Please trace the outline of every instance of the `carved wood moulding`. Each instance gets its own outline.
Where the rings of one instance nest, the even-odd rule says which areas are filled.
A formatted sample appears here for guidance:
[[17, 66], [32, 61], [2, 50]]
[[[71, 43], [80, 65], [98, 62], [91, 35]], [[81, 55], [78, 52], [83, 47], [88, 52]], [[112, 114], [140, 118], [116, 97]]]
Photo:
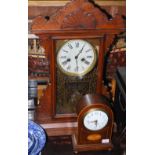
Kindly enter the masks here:
[[[71, 0], [29, 0], [28, 2], [28, 6], [63, 6]], [[126, 0], [95, 0], [96, 3], [101, 6], [108, 6], [112, 5], [117, 6], [125, 6], [126, 4]]]
[[98, 7], [93, 3], [92, 3], [87, 0], [72, 0], [71, 2], [67, 3], [64, 7], [60, 9], [53, 15], [49, 16], [49, 19], [46, 18], [42, 16], [39, 16], [34, 19], [32, 26], [32, 31], [35, 32], [45, 30], [51, 31], [52, 30], [66, 30], [85, 29], [117, 29], [124, 28], [124, 22], [121, 16], [116, 16], [110, 19], [108, 17], [106, 13], [104, 12]]

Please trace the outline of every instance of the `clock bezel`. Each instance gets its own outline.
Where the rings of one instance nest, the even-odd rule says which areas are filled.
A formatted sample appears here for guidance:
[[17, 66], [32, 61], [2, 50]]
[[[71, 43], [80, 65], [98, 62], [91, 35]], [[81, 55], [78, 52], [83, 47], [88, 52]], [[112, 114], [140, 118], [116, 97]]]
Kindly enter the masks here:
[[[56, 61], [59, 68], [64, 74], [69, 76], [78, 77], [80, 76], [81, 77], [89, 73], [95, 66], [97, 62], [98, 54], [96, 47], [86, 39], [84, 38], [82, 39], [65, 39], [65, 40], [58, 48], [56, 47], [57, 48], [56, 53]], [[80, 73], [67, 72], [67, 71], [62, 68], [59, 62], [58, 57], [59, 54], [61, 49], [62, 49], [64, 45], [71, 41], [72, 41], [74, 40], [78, 40], [83, 41], [89, 44], [91, 47], [93, 51], [94, 55], [94, 59], [92, 63], [84, 72]]]
[[[85, 114], [84, 112], [83, 119], [83, 126], [88, 130], [92, 132], [96, 132], [104, 129], [104, 127], [105, 129], [108, 124], [109, 120], [109, 115], [104, 111], [106, 110], [102, 110], [104, 109], [97, 107], [99, 108], [95, 108], [89, 109]], [[94, 111], [100, 111], [104, 112], [107, 116], [108, 118], [108, 120], [105, 125], [101, 128], [97, 130], [92, 130], [86, 127], [85, 123], [84, 125], [84, 120], [87, 115], [88, 114]]]

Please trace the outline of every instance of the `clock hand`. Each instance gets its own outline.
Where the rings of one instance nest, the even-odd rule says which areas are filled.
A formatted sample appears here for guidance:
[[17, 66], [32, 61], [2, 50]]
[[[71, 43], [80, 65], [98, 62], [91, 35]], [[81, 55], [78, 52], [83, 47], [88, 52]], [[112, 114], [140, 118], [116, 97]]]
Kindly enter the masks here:
[[97, 128], [97, 126], [98, 120], [95, 120], [94, 122]]
[[76, 58], [76, 71], [78, 71], [78, 62]]
[[96, 127], [97, 125], [98, 120], [92, 120], [94, 121], [89, 121], [89, 123], [95, 123]]
[[85, 46], [85, 43], [82, 48], [79, 52], [75, 57], [75, 59], [78, 59], [78, 57], [80, 54], [80, 52], [81, 54]]

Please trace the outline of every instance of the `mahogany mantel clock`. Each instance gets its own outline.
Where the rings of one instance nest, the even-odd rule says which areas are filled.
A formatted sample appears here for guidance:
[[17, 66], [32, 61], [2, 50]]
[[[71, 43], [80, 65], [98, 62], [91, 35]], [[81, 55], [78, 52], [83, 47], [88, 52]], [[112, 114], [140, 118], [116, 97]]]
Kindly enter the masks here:
[[53, 15], [49, 16], [48, 20], [46, 17], [39, 16], [33, 20], [32, 29], [32, 33], [36, 34], [40, 39], [42, 45], [45, 49], [46, 56], [48, 57], [50, 64], [50, 81], [48, 86], [44, 94], [36, 111], [36, 121], [43, 123], [51, 123], [76, 122], [77, 117], [76, 110], [76, 105], [81, 97], [86, 94], [91, 93], [97, 93], [101, 94], [103, 88], [102, 83], [102, 79], [104, 59], [104, 54], [108, 49], [112, 42], [114, 37], [118, 34], [124, 31], [124, 22], [122, 18], [118, 16], [109, 20], [106, 14], [94, 4], [87, 0], [72, 0], [60, 9]]
[[111, 150], [112, 148], [112, 144], [111, 139], [113, 123], [113, 114], [112, 110], [110, 106], [110, 103], [106, 97], [102, 95], [96, 94], [85, 94], [87, 95], [83, 96], [77, 105], [77, 112], [78, 116], [77, 120], [78, 124], [77, 130], [74, 135], [73, 133], [72, 139], [73, 143], [73, 148], [75, 152], [93, 150]]

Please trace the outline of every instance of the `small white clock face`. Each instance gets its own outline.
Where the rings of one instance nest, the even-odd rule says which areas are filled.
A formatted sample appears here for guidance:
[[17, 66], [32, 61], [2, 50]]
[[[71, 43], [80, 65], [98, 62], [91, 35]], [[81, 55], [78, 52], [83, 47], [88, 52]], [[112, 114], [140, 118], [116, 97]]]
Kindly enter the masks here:
[[83, 122], [85, 127], [90, 130], [92, 131], [96, 131], [100, 130], [105, 127], [108, 122], [108, 116], [104, 111], [100, 110], [95, 110], [88, 112], [85, 116]]
[[84, 40], [70, 40], [66, 42], [61, 46], [61, 47], [58, 52], [57, 57], [57, 61], [58, 65], [62, 71], [68, 75], [75, 76], [81, 76], [86, 74], [93, 69], [94, 66], [96, 62], [96, 52], [93, 46], [88, 42]]

